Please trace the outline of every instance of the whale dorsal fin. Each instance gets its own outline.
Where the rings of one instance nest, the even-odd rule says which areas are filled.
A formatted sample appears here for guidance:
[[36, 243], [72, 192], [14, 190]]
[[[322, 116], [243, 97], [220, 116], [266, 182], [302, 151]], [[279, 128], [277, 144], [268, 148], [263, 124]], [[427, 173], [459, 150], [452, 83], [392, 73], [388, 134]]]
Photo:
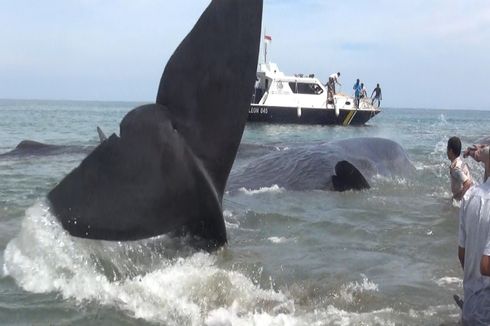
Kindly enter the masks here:
[[106, 136], [99, 126], [96, 127], [99, 138], [99, 140], [102, 144], [103, 141], [107, 140], [107, 137]]

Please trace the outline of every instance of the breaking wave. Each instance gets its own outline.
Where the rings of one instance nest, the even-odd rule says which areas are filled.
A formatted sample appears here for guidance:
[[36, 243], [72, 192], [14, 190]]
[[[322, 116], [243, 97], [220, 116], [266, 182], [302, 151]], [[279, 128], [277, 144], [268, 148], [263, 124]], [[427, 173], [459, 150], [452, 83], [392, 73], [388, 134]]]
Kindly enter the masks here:
[[240, 271], [223, 269], [217, 265], [221, 253], [185, 252], [183, 257], [173, 257], [176, 253], [168, 253], [158, 245], [169, 240], [163, 236], [151, 240], [131, 242], [107, 242], [74, 238], [67, 234], [45, 206], [40, 203], [28, 209], [19, 234], [7, 246], [4, 256], [3, 276], [11, 276], [24, 290], [36, 293], [58, 292], [64, 299], [73, 299], [81, 304], [92, 302], [115, 307], [126, 312], [129, 316], [168, 325], [231, 325], [238, 321], [245, 325], [256, 320], [272, 321], [285, 319], [277, 311], [290, 313], [295, 310], [293, 303], [282, 293], [273, 289], [263, 289]]
[[[430, 307], [425, 311], [398, 312], [392, 307], [382, 307], [366, 311], [356, 309], [358, 301], [370, 300], [378, 294], [378, 285], [361, 274], [361, 280], [341, 285], [333, 295], [325, 293], [320, 305], [303, 305], [288, 290], [288, 286], [278, 289], [271, 278], [268, 286], [261, 285], [256, 278], [234, 267], [223, 267], [220, 263], [227, 258], [226, 248], [212, 254], [181, 248], [164, 236], [133, 242], [118, 242], [96, 241], [71, 237], [61, 226], [44, 203], [37, 203], [26, 211], [19, 234], [8, 243], [4, 253], [3, 276], [12, 277], [20, 287], [27, 291], [37, 293], [58, 293], [63, 299], [75, 301], [79, 305], [97, 304], [118, 309], [130, 317], [166, 325], [204, 325], [211, 326], [234, 325], [276, 325], [280, 326], [325, 325], [394, 325], [400, 323], [408, 323], [423, 316], [431, 317], [438, 310], [451, 310], [446, 306]], [[290, 241], [283, 237], [270, 237], [269, 241], [276, 244]], [[229, 219], [234, 215], [227, 210], [224, 215]]]
[[252, 189], [240, 188], [239, 191], [248, 195], [254, 195], [266, 193], [281, 193], [286, 190], [285, 189], [277, 185], [273, 185], [270, 187], [262, 187], [258, 189]]

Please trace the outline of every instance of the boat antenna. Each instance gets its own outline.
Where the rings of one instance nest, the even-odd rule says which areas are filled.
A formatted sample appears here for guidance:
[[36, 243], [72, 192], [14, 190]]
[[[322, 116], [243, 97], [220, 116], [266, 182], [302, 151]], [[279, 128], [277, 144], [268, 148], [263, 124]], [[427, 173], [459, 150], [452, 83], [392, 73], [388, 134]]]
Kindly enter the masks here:
[[267, 49], [268, 41], [267, 43], [265, 36], [266, 38], [266, 34], [264, 34], [264, 63], [267, 64]]
[[264, 63], [267, 63], [267, 48], [268, 44], [272, 41], [272, 37], [271, 36], [267, 34], [266, 30], [264, 28]]

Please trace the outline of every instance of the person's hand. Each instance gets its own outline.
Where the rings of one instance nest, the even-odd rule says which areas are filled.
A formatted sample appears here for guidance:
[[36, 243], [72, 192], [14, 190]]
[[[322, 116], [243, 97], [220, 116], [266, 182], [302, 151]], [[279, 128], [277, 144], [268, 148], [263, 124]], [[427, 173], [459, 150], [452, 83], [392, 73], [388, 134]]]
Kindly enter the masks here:
[[469, 147], [464, 151], [463, 156], [465, 158], [469, 156], [471, 156], [475, 161], [480, 162], [484, 161], [485, 159], [484, 155], [482, 155], [484, 149], [489, 145], [481, 144], [476, 144], [470, 147]]
[[477, 150], [477, 149], [476, 145], [472, 145], [474, 146], [469, 147], [464, 151], [463, 156], [464, 158], [468, 158], [466, 157], [470, 156], [474, 158], [475, 158], [475, 153]]

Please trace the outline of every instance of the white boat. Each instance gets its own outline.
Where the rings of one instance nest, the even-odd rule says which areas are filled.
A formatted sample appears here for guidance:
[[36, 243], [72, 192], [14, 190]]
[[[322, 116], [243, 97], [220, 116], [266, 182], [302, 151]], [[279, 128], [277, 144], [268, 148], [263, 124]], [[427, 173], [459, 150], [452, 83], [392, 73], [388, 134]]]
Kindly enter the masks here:
[[327, 89], [318, 78], [313, 75], [304, 76], [300, 75], [289, 76], [280, 71], [276, 63], [267, 62], [259, 64], [257, 75], [257, 82], [248, 115], [248, 121], [257, 122], [338, 125], [362, 125], [380, 112], [379, 108], [372, 105], [370, 98], [361, 98], [358, 107], [353, 97], [342, 93], [335, 94], [333, 98], [327, 99]]

